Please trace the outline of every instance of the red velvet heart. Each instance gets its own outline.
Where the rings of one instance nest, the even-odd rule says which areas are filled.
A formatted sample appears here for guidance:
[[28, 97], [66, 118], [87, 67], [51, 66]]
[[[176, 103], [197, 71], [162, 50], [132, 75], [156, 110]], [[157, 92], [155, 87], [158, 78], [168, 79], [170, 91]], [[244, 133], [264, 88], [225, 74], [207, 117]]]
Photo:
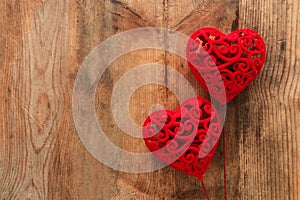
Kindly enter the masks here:
[[220, 118], [217, 111], [209, 101], [198, 97], [189, 99], [182, 103], [180, 107], [176, 111], [164, 110], [157, 111], [148, 116], [143, 125], [143, 136], [146, 145], [149, 149], [158, 159], [174, 168], [190, 175], [198, 177], [199, 180], [202, 180], [204, 174], [207, 170], [214, 154], [218, 143], [221, 131]]
[[[259, 34], [252, 30], [246, 29], [237, 30], [227, 35], [213, 28], [203, 28], [196, 31], [191, 35], [186, 48], [186, 54], [189, 67], [193, 74], [202, 86], [208, 91], [209, 88], [212, 97], [220, 103], [224, 104], [230, 101], [250, 84], [260, 72], [264, 63], [266, 55], [266, 48], [263, 40]], [[222, 79], [224, 84], [224, 88], [222, 85]], [[226, 93], [226, 98], [224, 97]]]

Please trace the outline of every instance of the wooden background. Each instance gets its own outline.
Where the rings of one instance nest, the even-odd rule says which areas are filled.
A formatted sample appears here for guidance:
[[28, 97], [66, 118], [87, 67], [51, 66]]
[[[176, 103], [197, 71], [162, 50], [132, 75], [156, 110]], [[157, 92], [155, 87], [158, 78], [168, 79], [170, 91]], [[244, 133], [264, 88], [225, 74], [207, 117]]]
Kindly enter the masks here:
[[[279, 199], [300, 199], [300, 107], [300, 0], [294, 0], [156, 0], [129, 1], [121, 0], [102, 1], [95, 0], [2, 0], [0, 4], [0, 148], [0, 199], [150, 199], [206, 199], [198, 180], [168, 167], [155, 172], [142, 174], [130, 174], [113, 170], [100, 163], [86, 151], [77, 134], [72, 117], [72, 91], [77, 71], [89, 52], [102, 41], [117, 33], [134, 28], [150, 26], [166, 27], [188, 35], [200, 27], [211, 26], [228, 33], [235, 29], [248, 27], [258, 31], [265, 40], [267, 47], [267, 59], [261, 74], [250, 86], [233, 101], [229, 103], [225, 129], [227, 133], [228, 185], [228, 199]], [[113, 63], [105, 73], [98, 86], [95, 105], [100, 123], [111, 140], [121, 148], [131, 151], [147, 151], [142, 141], [128, 136], [119, 129], [112, 118], [110, 100], [113, 87], [123, 74], [141, 64], [155, 62], [170, 66], [184, 75], [201, 97], [207, 95], [201, 88], [191, 74], [184, 60], [168, 52], [150, 49], [132, 52], [121, 57]], [[136, 90], [130, 101], [130, 113], [136, 124], [141, 124], [151, 108], [152, 104], [161, 104], [164, 108], [174, 109], [179, 105], [175, 95], [166, 87], [155, 85], [148, 85]], [[223, 199], [223, 185], [222, 142], [204, 180], [211, 199]], [[162, 77], [168, 72], [163, 70]]]

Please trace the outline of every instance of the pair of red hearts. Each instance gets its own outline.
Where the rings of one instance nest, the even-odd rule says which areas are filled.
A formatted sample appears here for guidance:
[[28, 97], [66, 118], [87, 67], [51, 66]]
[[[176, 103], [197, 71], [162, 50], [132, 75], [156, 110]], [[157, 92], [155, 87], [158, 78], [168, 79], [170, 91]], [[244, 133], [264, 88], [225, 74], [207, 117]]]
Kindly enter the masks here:
[[[204, 98], [196, 97], [187, 100], [175, 111], [165, 110], [157, 111], [148, 116], [143, 125], [143, 136], [146, 145], [149, 149], [158, 159], [176, 169], [197, 177], [201, 181], [208, 168], [217, 146], [221, 132], [221, 123], [219, 115], [212, 103]], [[225, 104], [230, 101], [250, 84], [260, 72], [264, 63], [266, 54], [266, 48], [263, 40], [258, 33], [249, 29], [245, 29], [237, 30], [227, 35], [213, 28], [203, 28], [196, 31], [191, 35], [186, 47], [186, 54], [189, 68], [195, 77], [199, 82], [220, 105]]]

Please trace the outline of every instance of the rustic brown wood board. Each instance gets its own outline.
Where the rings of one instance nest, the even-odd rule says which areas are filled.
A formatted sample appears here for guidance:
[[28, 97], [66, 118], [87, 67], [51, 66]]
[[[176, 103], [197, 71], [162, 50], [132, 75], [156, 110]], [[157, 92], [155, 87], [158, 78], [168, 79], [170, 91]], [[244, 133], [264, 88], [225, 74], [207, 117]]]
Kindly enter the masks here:
[[[172, 0], [113, 0], [109, 1], [89, 0], [2, 0], [0, 4], [0, 135], [0, 199], [143, 199], [147, 200], [166, 199], [205, 199], [205, 195], [198, 180], [168, 167], [154, 172], [137, 174], [121, 172], [107, 167], [92, 156], [85, 148], [78, 136], [72, 116], [72, 93], [77, 71], [90, 51], [100, 43], [114, 34], [140, 27], [164, 27], [189, 35], [198, 28], [209, 26], [217, 28], [226, 33], [241, 28], [250, 28], [259, 32], [265, 40], [267, 47], [267, 58], [262, 72], [250, 86], [229, 104], [225, 127], [227, 138], [227, 173], [228, 199], [267, 199], [300, 199], [300, 109], [300, 0], [294, 0]], [[135, 152], [148, 152], [142, 140], [128, 136], [117, 126], [112, 116], [110, 100], [113, 88], [122, 75], [139, 65], [154, 62], [169, 66], [181, 73], [191, 84], [199, 96], [209, 97], [192, 76], [184, 59], [167, 51], [152, 49], [145, 49], [132, 52], [122, 56], [110, 65], [98, 83], [95, 106], [99, 122], [112, 142], [123, 149]], [[167, 109], [176, 109], [179, 104], [175, 94], [166, 87], [155, 84], [150, 84], [137, 89], [130, 99], [129, 108], [131, 117], [137, 124], [141, 125], [153, 104], [159, 104]], [[204, 180], [211, 199], [223, 199], [223, 156], [221, 142]], [[167, 68], [161, 72], [161, 78], [166, 79]]]

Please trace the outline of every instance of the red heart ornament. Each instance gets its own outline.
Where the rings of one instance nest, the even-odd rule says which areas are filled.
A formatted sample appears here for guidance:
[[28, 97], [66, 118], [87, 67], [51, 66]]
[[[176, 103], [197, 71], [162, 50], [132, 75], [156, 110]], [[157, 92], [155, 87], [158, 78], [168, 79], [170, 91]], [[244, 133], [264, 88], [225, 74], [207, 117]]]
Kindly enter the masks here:
[[[266, 49], [264, 41], [259, 34], [252, 30], [248, 29], [243, 29], [237, 30], [227, 35], [214, 28], [202, 28], [193, 33], [188, 41], [186, 49], [186, 54], [189, 67], [193, 74], [199, 82], [206, 90], [210, 92], [211, 96], [220, 103], [224, 104], [230, 101], [250, 84], [259, 74], [263, 66], [266, 55]], [[226, 93], [226, 98], [224, 97]]]
[[182, 103], [180, 107], [176, 111], [164, 110], [156, 111], [147, 117], [143, 125], [143, 135], [145, 143], [148, 148], [159, 160], [176, 169], [196, 177], [201, 181], [208, 168], [217, 146], [221, 132], [220, 119], [219, 114], [210, 101], [198, 97], [189, 99]]

